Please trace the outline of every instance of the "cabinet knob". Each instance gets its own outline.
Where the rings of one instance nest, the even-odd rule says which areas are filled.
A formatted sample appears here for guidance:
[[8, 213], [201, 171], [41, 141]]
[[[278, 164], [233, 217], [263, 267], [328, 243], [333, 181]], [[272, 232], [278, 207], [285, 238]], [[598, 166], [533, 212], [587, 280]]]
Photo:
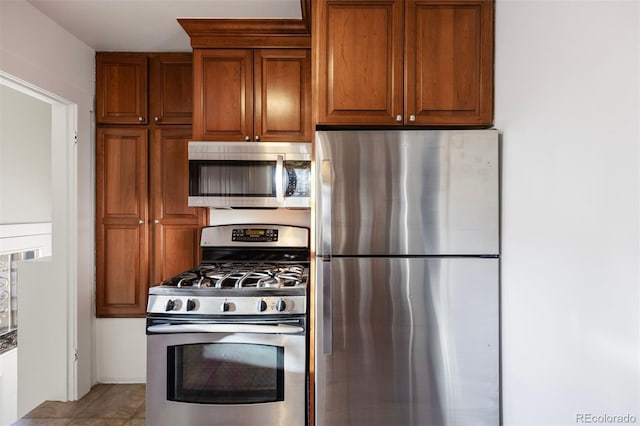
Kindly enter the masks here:
[[138, 119], [139, 122], [144, 122], [144, 118], [143, 116], [139, 116]]
[[154, 222], [154, 224], [159, 224], [159, 220], [157, 219], [155, 219]]
[[155, 118], [154, 116], [154, 120], [156, 123], [160, 121], [160, 117], [156, 116]]
[[416, 116], [414, 115], [410, 115], [409, 120], [411, 122], [415, 122], [416, 120]]
[[144, 220], [140, 219], [139, 222], [139, 224], [144, 224]]
[[258, 135], [255, 136], [255, 141], [259, 141], [260, 140], [260, 136]]
[[245, 141], [250, 141], [250, 137], [249, 136], [245, 136]]
[[398, 122], [402, 122], [402, 115], [397, 115], [396, 117], [396, 121]]

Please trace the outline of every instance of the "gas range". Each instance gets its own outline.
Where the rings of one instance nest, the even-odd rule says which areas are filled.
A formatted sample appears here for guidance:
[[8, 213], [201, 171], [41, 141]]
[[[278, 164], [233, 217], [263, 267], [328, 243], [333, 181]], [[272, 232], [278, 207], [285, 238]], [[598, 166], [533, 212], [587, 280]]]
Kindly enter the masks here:
[[201, 236], [202, 263], [167, 280], [149, 289], [148, 314], [168, 316], [186, 315], [191, 316], [213, 316], [286, 315], [306, 313], [309, 269], [309, 228], [284, 225], [244, 224], [240, 225], [222, 225], [203, 228]]

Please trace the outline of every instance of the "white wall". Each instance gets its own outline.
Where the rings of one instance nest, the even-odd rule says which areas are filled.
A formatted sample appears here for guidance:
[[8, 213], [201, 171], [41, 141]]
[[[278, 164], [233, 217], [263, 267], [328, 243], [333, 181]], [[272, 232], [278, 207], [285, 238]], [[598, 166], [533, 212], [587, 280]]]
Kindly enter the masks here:
[[502, 348], [504, 425], [566, 425], [586, 423], [587, 417], [577, 418], [579, 414], [619, 416], [632, 415], [640, 422], [640, 338], [639, 249], [639, 124], [640, 74], [639, 3], [635, 1], [496, 1], [496, 126], [503, 133], [502, 286]]
[[52, 197], [51, 192], [51, 126], [52, 110], [51, 105], [42, 101], [0, 84], [0, 224], [43, 222], [51, 222]]
[[[92, 352], [91, 341], [94, 259], [94, 248], [92, 154], [92, 133], [91, 116], [94, 94], [94, 51], [46, 17], [24, 0], [1, 0], [0, 5], [0, 71], [77, 105], [77, 146], [72, 146], [72, 139], [65, 145], [56, 147], [52, 152], [53, 166], [52, 190], [53, 252], [56, 275], [53, 279], [63, 277], [61, 285], [66, 286], [66, 278], [76, 276], [78, 285], [77, 291], [78, 363], [77, 391], [80, 397], [89, 390], [92, 381], [91, 372]], [[62, 158], [71, 165], [77, 160], [77, 188], [75, 192], [77, 199], [77, 210], [66, 205], [69, 196], [65, 189], [71, 176], [57, 168]], [[68, 259], [77, 256], [77, 269], [69, 270]], [[68, 151], [77, 158], [67, 158]], [[74, 222], [78, 226], [74, 228], [68, 225]], [[54, 137], [57, 128], [54, 122]]]

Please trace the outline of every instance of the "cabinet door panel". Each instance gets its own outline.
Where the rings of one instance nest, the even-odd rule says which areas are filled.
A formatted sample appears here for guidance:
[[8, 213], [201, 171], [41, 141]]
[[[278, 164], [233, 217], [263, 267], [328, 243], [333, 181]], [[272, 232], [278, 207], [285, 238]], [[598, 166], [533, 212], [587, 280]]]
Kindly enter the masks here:
[[199, 221], [202, 209], [188, 207], [188, 144], [191, 137], [191, 127], [178, 127], [155, 129], [150, 150], [150, 178], [151, 216], [152, 220], [192, 220]]
[[402, 115], [403, 49], [402, 18], [403, 10], [403, 1], [351, 1], [347, 2], [331, 1], [321, 1], [317, 9], [319, 37], [315, 38], [318, 93], [318, 123], [323, 124], [397, 124], [396, 117]]
[[152, 232], [151, 249], [152, 253], [150, 277], [150, 285], [155, 285], [168, 278], [194, 266], [198, 263], [200, 229], [206, 222], [207, 209], [187, 207], [188, 189], [188, 143], [191, 137], [191, 127], [178, 127], [155, 129], [150, 150], [150, 207]]
[[141, 269], [141, 255], [144, 251], [143, 238], [140, 226], [106, 225], [105, 229], [104, 244], [104, 283], [98, 296], [103, 302], [101, 307], [108, 307], [115, 310], [130, 309], [135, 309], [146, 296], [146, 285], [132, 285], [132, 279], [139, 278], [146, 276]]
[[195, 91], [193, 124], [194, 123], [194, 140], [214, 140], [241, 141], [253, 135], [253, 79], [252, 50], [218, 49], [194, 49], [194, 87]]
[[147, 151], [148, 147], [146, 128], [99, 128], [97, 132], [96, 154], [96, 316], [144, 316], [148, 275]]
[[407, 2], [406, 25], [407, 54], [406, 59], [406, 115], [417, 117], [410, 124], [443, 124], [460, 125], [467, 124], [488, 125], [492, 123], [493, 89], [492, 81], [493, 47], [493, 2], [484, 0], [447, 2], [418, 0]]
[[153, 233], [153, 257], [151, 275], [150, 279], [151, 285], [156, 285], [167, 279], [193, 267], [199, 263], [200, 224], [163, 224], [161, 225], [155, 225]]
[[191, 124], [193, 103], [193, 77], [192, 54], [163, 54], [151, 56], [150, 90], [151, 88], [150, 101], [151, 115], [156, 124]]
[[107, 53], [96, 53], [96, 121], [100, 123], [121, 124], [135, 124], [147, 122], [147, 55], [141, 54], [123, 53], [119, 54]]
[[263, 49], [254, 51], [254, 90], [255, 96], [254, 100], [255, 108], [254, 131], [256, 136], [263, 141], [310, 141], [312, 132], [310, 120], [311, 102], [310, 98], [311, 74], [310, 51], [305, 49]]

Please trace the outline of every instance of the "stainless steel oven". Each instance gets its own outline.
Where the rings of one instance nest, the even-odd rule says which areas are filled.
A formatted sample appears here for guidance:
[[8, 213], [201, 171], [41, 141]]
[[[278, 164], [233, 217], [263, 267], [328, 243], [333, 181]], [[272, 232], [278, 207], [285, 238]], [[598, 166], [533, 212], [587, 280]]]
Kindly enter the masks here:
[[146, 422], [151, 425], [306, 425], [308, 416], [307, 293], [309, 249], [309, 228], [278, 225], [223, 225], [204, 228], [201, 237], [202, 263], [149, 290], [147, 322], [147, 385]]

